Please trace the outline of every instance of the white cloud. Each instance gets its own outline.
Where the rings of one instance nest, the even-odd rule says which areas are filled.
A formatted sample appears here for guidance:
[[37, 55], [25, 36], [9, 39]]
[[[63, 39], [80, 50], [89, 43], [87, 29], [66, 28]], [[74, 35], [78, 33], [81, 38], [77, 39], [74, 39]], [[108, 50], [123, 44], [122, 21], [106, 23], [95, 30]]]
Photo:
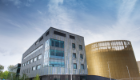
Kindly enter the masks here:
[[[19, 37], [12, 36], [10, 37], [0, 36], [1, 37], [0, 42], [1, 46], [0, 47], [0, 63], [5, 66], [7, 66], [13, 63], [13, 65], [19, 62], [21, 62], [21, 58], [23, 53], [24, 52], [31, 46], [33, 42], [35, 42], [40, 35], [44, 33], [49, 26], [55, 27], [59, 29], [65, 30], [69, 32], [74, 33], [79, 35], [84, 36], [86, 45], [94, 42], [108, 40], [122, 39], [126, 39], [131, 41], [135, 51], [137, 60], [140, 60], [139, 55], [140, 50], [137, 48], [140, 47], [137, 43], [140, 39], [138, 35], [139, 34], [140, 34], [139, 30], [140, 28], [139, 27], [134, 25], [134, 21], [137, 19], [136, 15], [134, 19], [132, 15], [131, 17], [131, 12], [133, 12], [133, 9], [137, 0], [122, 0], [124, 1], [120, 3], [121, 5], [118, 10], [118, 19], [116, 23], [112, 25], [96, 26], [95, 27], [93, 22], [95, 22], [97, 24], [102, 24], [100, 19], [98, 17], [91, 14], [85, 13], [85, 12], [79, 14], [80, 13], [79, 12], [72, 10], [68, 10], [63, 6], [62, 5], [64, 1], [62, 0], [50, 0], [50, 2], [48, 6], [50, 15], [46, 17], [43, 11], [38, 10], [38, 14], [39, 13], [43, 15], [38, 15], [41, 17], [38, 17], [39, 22], [36, 21], [32, 23], [33, 22], [28, 22], [28, 26], [33, 27], [35, 28], [31, 29], [38, 35], [32, 34], [30, 32], [30, 34]], [[78, 19], [80, 20], [75, 19], [75, 17], [78, 17], [73, 13], [78, 13], [83, 19], [83, 20]], [[16, 22], [11, 22], [11, 24], [16, 25], [14, 26], [20, 27], [19, 24], [14, 23]], [[94, 27], [91, 31], [89, 28], [89, 27]], [[11, 57], [11, 53], [14, 54]], [[94, 29], [94, 28], [99, 28], [95, 30]], [[6, 61], [2, 61], [5, 59], [6, 59]], [[15, 52], [16, 55], [14, 55]], [[16, 0], [19, 1], [21, 0]], [[5, 42], [7, 43], [2, 43]]]
[[[139, 30], [140, 28], [134, 24], [135, 20], [136, 19], [138, 19], [133, 15], [132, 14], [133, 10], [137, 1], [138, 0], [122, 0], [120, 7], [118, 7], [117, 22], [115, 24], [107, 25], [100, 26], [101, 27], [97, 29], [100, 31], [90, 30], [89, 31], [88, 27], [93, 27], [97, 28], [98, 26], [94, 26], [93, 22], [97, 22], [97, 24], [102, 24], [99, 18], [95, 16], [84, 12], [80, 14], [85, 14], [81, 17], [85, 19], [84, 20], [83, 22], [82, 20], [76, 21], [74, 17], [77, 17], [69, 10], [68, 12], [62, 5], [61, 7], [62, 1], [61, 4], [59, 2], [55, 2], [55, 5], [52, 5], [52, 2], [49, 6], [49, 11], [50, 11], [52, 15], [51, 16], [51, 24], [55, 27], [60, 27], [60, 29], [63, 29], [68, 31], [74, 33], [81, 35], [85, 37], [85, 41], [86, 45], [94, 42], [108, 40], [129, 40], [133, 43], [132, 44], [134, 47], [134, 49], [137, 61], [138, 60], [140, 60], [139, 56], [140, 56], [138, 53], [140, 52], [140, 49], [139, 51], [137, 46], [136, 48], [135, 46], [139, 45], [137, 44], [136, 44], [140, 39], [138, 36], [140, 34]], [[77, 12], [75, 11], [75, 13], [79, 13]], [[87, 17], [82, 17], [85, 16]], [[134, 17], [136, 18], [133, 18]], [[86, 27], [88, 28], [85, 28]], [[99, 33], [96, 33], [97, 32]]]
[[63, 0], [50, 0], [50, 2], [48, 6], [49, 6], [49, 11], [51, 15], [49, 16], [50, 18], [49, 17], [50, 26], [59, 28], [65, 30], [70, 30], [69, 27], [70, 29], [70, 24], [72, 21], [72, 20], [66, 10], [63, 6], [60, 5], [63, 4]]

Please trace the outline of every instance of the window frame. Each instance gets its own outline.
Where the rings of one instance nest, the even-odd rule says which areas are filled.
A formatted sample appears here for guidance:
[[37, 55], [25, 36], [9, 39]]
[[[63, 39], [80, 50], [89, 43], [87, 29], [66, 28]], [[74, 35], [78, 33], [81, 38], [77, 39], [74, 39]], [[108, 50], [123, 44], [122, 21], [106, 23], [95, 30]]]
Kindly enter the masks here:
[[[78, 69], [77, 68], [77, 63], [73, 63], [73, 69]], [[75, 67], [74, 65], [76, 65], [76, 68]]]
[[[40, 64], [36, 66], [36, 70], [38, 70], [41, 69], [41, 64]], [[38, 69], [38, 66], [40, 66], [40, 68]]]
[[[42, 53], [41, 55], [40, 53], [37, 57], [37, 60], [39, 60], [42, 58]], [[39, 59], [40, 55], [41, 57], [40, 59]]]
[[70, 40], [71, 39], [75, 39], [75, 36], [69, 35]]
[[85, 69], [84, 66], [84, 64], [81, 64], [81, 69]]
[[26, 62], [28, 63], [27, 64], [29, 65], [30, 64], [30, 60]]
[[83, 50], [83, 49], [82, 45], [79, 45], [79, 50]]
[[[76, 48], [75, 43], [72, 43], [72, 48], [75, 49]], [[74, 47], [73, 48], [73, 46], [74, 46]]]
[[[83, 54], [80, 54], [80, 59], [82, 59], [83, 59]], [[81, 57], [82, 57], [82, 58], [81, 58]]]
[[[77, 55], [76, 57], [76, 53], [73, 53], [73, 59], [76, 59]], [[74, 58], [74, 56], [75, 56], [75, 57]]]
[[[34, 71], [36, 70], [36, 66], [33, 66], [32, 69], [32, 71]], [[35, 70], [34, 69], [35, 67]]]
[[[50, 49], [49, 58], [64, 59], [65, 58], [64, 51], [52, 49]], [[53, 53], [53, 54], [52, 55], [52, 53]], [[61, 53], [61, 54], [60, 55], [60, 53]], [[58, 57], [58, 55], [59, 55], [59, 56]]]
[[22, 66], [23, 67], [26, 65], [23, 63]]
[[[33, 57], [31, 60], [30, 58], [30, 64], [33, 63], [34, 61]], [[31, 61], [32, 59], [32, 62]]]
[[47, 33], [46, 31], [46, 36], [50, 35], [49, 34], [49, 30]]
[[66, 37], [66, 34], [58, 31], [54, 31], [54, 34], [57, 35], [64, 37]]
[[[35, 63], [37, 61], [37, 57], [35, 57], [34, 58], [33, 62], [34, 61]], [[35, 58], [36, 58], [36, 61], [35, 60]]]
[[42, 35], [39, 39], [39, 42], [43, 40], [43, 36]]
[[63, 48], [64, 48], [64, 44], [65, 46], [64, 42], [65, 43], [64, 41], [51, 38], [50, 39], [50, 46], [54, 47]]

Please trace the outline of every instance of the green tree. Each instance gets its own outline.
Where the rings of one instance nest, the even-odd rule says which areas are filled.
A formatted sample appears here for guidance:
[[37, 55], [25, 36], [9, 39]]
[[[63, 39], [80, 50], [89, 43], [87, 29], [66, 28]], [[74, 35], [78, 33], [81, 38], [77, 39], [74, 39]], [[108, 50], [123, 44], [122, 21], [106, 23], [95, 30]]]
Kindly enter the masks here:
[[38, 73], [34, 79], [35, 80], [40, 80]]
[[18, 80], [29, 80], [28, 76], [25, 74], [23, 74], [21, 78]]
[[0, 72], [3, 71], [4, 67], [4, 66], [0, 64]]
[[4, 73], [2, 75], [3, 79], [8, 79], [9, 71], [4, 71], [6, 72], [2, 72]]
[[14, 67], [14, 65], [10, 65], [9, 67], [8, 65], [8, 71], [12, 72], [12, 70]]
[[9, 80], [17, 80], [16, 73], [12, 72], [9, 72], [8, 77]]
[[0, 79], [4, 78], [3, 77], [3, 73], [4, 72], [0, 71]]

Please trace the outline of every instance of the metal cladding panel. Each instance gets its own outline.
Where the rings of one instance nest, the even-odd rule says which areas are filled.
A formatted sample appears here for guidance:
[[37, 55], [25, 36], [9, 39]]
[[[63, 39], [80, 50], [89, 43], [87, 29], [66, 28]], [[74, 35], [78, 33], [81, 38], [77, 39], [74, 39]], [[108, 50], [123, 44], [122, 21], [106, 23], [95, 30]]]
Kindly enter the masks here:
[[115, 41], [106, 41], [93, 43], [86, 46], [86, 53], [88, 69], [88, 75], [96, 75], [111, 78], [109, 77], [116, 79], [128, 78], [133, 77], [139, 77], [139, 74], [137, 65], [136, 61], [132, 47], [131, 43], [130, 41], [122, 40], [115, 40], [117, 41], [113, 40]]
[[137, 63], [139, 70], [139, 74], [140, 72], [140, 61], [137, 61]]
[[[41, 75], [39, 76], [46, 75], [61, 74], [59, 75], [68, 74], [87, 74], [87, 67], [86, 58], [85, 49], [84, 38], [80, 36], [73, 34], [60, 30], [53, 28], [51, 28], [47, 31], [49, 31], [49, 35], [46, 36], [46, 33], [43, 34], [42, 37], [43, 35], [43, 40], [39, 42], [39, 43], [35, 45], [35, 43], [23, 54], [22, 59], [22, 64], [25, 63], [30, 60], [36, 57], [40, 54], [42, 55], [42, 57], [39, 61], [38, 59], [37, 61], [32, 63], [25, 66], [21, 66], [21, 74], [20, 72], [21, 76], [24, 72], [29, 78], [34, 77], [35, 77], [36, 74]], [[64, 41], [64, 49], [50, 46], [50, 50], [51, 49], [61, 50], [64, 51], [64, 57], [65, 67], [56, 67], [44, 66], [45, 43], [48, 40], [52, 38], [53, 39]], [[26, 58], [24, 58], [40, 46], [42, 45], [43, 46], [42, 48], [38, 50], [33, 54]], [[54, 34], [54, 31], [56, 31], [66, 34], [66, 37], [65, 37], [58, 35]], [[38, 70], [33, 71], [32, 68], [34, 66], [38, 66], [36, 65], [41, 65], [41, 68]], [[74, 61], [72, 57], [74, 52], [75, 53], [76, 53], [77, 57]], [[73, 63], [77, 63], [77, 69], [73, 69]], [[80, 67], [81, 64], [84, 64], [84, 70], [81, 70]], [[72, 43], [75, 43], [76, 48], [74, 50], [72, 47]], [[79, 50], [79, 45], [82, 45], [83, 49], [84, 50]], [[83, 54], [83, 60], [80, 59], [80, 54]], [[71, 39], [69, 36], [71, 35], [75, 37], [75, 39]], [[49, 58], [49, 62], [51, 59], [52, 58]]]

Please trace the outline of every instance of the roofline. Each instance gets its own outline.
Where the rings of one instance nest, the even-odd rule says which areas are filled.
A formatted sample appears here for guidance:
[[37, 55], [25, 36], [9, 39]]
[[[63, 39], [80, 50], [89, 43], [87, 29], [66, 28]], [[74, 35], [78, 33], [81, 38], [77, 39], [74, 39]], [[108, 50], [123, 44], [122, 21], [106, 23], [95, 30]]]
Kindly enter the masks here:
[[97, 43], [107, 42], [120, 41], [127, 41], [131, 43], [131, 41], [127, 40], [108, 40], [106, 41], [100, 41], [91, 43], [87, 45], [85, 46], [87, 46]]

